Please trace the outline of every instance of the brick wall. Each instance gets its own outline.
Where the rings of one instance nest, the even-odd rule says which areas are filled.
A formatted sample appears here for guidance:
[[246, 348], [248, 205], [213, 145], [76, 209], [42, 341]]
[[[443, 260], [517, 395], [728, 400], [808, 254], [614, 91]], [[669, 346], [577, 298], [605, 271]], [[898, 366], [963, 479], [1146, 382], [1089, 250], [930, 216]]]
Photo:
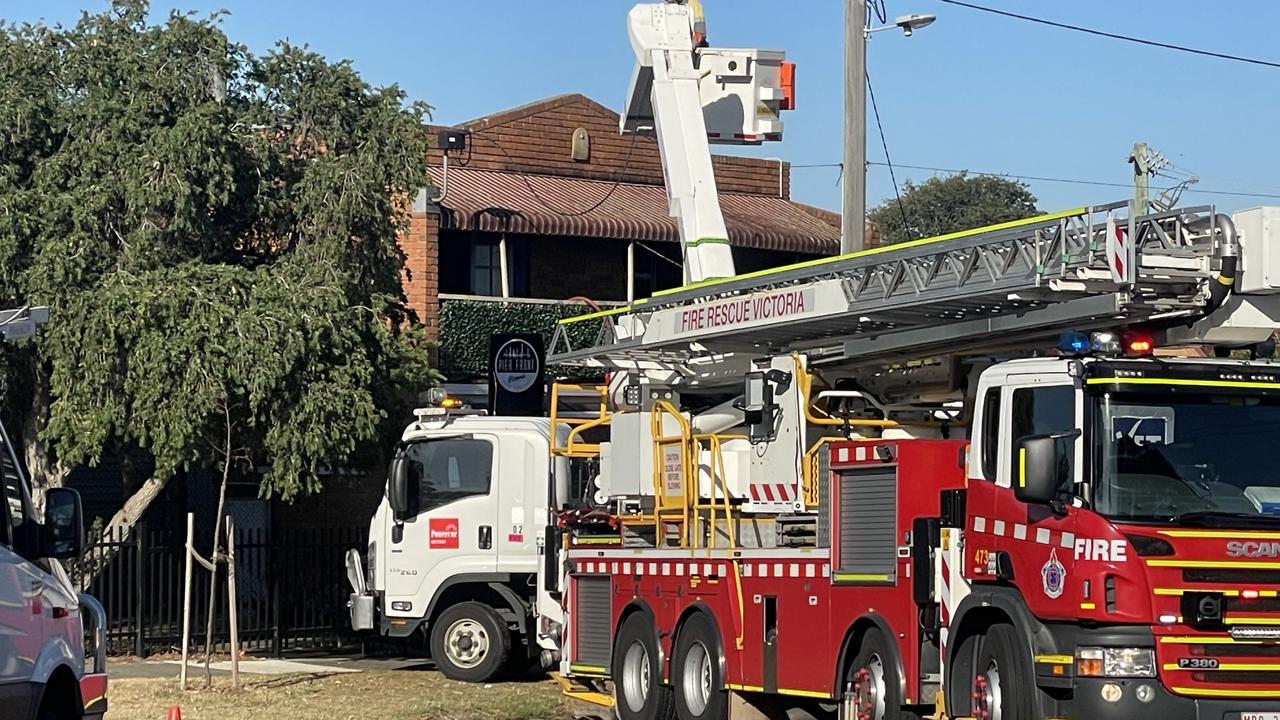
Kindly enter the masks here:
[[[582, 95], [567, 95], [548, 99], [465, 123], [459, 127], [471, 130], [469, 167], [488, 170], [502, 170], [605, 180], [620, 179], [627, 182], [661, 185], [663, 177], [656, 140], [646, 137], [621, 135], [618, 130], [619, 119], [616, 113]], [[789, 197], [789, 165], [777, 161], [716, 155], [713, 159], [719, 190], [724, 191]], [[572, 160], [570, 154], [573, 131], [579, 127], [586, 129], [590, 140], [590, 160], [585, 162]], [[440, 167], [441, 151], [432, 150], [428, 157], [432, 167]]]
[[[661, 185], [664, 179], [656, 142], [646, 137], [619, 135], [617, 113], [582, 95], [565, 95], [544, 100], [467, 122], [459, 126], [472, 131], [467, 154], [451, 157], [451, 163], [465, 163], [470, 168]], [[531, 249], [530, 296], [556, 299], [582, 293], [597, 300], [625, 299], [625, 244], [577, 238], [536, 238]], [[405, 288], [410, 306], [433, 334], [439, 329], [439, 225], [436, 216], [417, 212], [400, 244], [406, 256]], [[713, 162], [720, 191], [789, 197], [790, 186], [789, 165], [777, 161], [716, 155]], [[587, 131], [590, 142], [589, 160], [577, 162], [571, 158], [572, 135], [579, 126]], [[573, 258], [573, 283], [564, 283], [564, 258]], [[431, 149], [428, 159], [431, 167], [441, 167], [442, 151]]]
[[437, 299], [439, 292], [439, 255], [438, 251], [439, 225], [437, 217], [426, 213], [413, 213], [411, 217], [410, 226], [400, 239], [400, 246], [405, 256], [404, 287], [409, 306], [417, 313], [419, 321], [433, 334], [437, 331], [439, 308]]

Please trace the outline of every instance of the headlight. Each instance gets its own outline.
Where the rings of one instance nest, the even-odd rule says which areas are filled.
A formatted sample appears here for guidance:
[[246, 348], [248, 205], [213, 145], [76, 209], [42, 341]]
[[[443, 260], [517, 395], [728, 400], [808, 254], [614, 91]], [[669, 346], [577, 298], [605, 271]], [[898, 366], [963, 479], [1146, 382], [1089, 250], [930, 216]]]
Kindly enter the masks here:
[[1155, 677], [1155, 660], [1153, 648], [1117, 648], [1079, 647], [1076, 652], [1076, 675], [1084, 677]]

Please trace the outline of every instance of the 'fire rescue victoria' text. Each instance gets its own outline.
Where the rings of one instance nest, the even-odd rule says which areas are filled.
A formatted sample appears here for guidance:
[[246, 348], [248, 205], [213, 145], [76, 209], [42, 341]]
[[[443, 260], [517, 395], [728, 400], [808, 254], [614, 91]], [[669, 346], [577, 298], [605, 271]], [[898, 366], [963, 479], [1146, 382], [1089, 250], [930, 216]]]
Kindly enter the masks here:
[[800, 315], [814, 308], [813, 289], [797, 289], [773, 294], [752, 296], [718, 303], [689, 307], [680, 314], [677, 329], [681, 333], [725, 328], [752, 322], [785, 318]]

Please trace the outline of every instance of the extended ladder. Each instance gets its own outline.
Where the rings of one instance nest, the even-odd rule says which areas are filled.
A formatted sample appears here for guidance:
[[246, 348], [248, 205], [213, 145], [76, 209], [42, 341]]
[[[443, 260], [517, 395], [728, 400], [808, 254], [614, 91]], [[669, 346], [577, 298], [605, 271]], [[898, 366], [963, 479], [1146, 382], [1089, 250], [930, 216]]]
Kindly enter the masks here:
[[749, 274], [724, 281], [677, 288], [624, 308], [563, 320], [553, 339], [551, 362], [631, 370], [666, 370], [689, 377], [725, 373], [724, 360], [803, 350], [816, 362], [861, 361], [1055, 337], [1060, 331], [1195, 316], [1205, 311], [1214, 270], [1213, 207], [1202, 206], [1134, 217], [1127, 202], [1071, 210]]

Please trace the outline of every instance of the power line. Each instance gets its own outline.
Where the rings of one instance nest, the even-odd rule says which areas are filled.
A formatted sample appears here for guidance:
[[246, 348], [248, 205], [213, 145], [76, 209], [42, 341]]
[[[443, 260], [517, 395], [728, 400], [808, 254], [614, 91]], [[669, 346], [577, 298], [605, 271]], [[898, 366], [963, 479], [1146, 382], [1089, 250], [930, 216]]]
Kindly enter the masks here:
[[904, 232], [910, 237], [910, 226], [899, 189], [890, 155], [884, 130], [881, 120], [870, 76], [868, 72], [865, 75], [868, 94], [871, 101], [875, 119], [886, 160], [885, 164], [888, 167], [903, 225]]
[[[970, 170], [916, 165], [909, 165], [898, 163], [894, 167], [909, 169], [943, 173], [996, 177], [1034, 181], [1121, 188], [1132, 189], [1132, 184], [1080, 179], [1025, 175], [1007, 173], [983, 172]], [[1189, 188], [1185, 192], [1205, 194], [1246, 197], [1280, 199], [1280, 194], [1275, 194]], [[871, 160], [868, 165], [884, 166], [887, 164]]]
[[957, 0], [936, 0], [943, 3], [981, 11], [997, 15], [1058, 28], [1139, 44], [1198, 55], [1275, 68], [1280, 68], [1280, 62], [1271, 61], [1211, 51], [1125, 35], [1078, 26], [1020, 14]]

